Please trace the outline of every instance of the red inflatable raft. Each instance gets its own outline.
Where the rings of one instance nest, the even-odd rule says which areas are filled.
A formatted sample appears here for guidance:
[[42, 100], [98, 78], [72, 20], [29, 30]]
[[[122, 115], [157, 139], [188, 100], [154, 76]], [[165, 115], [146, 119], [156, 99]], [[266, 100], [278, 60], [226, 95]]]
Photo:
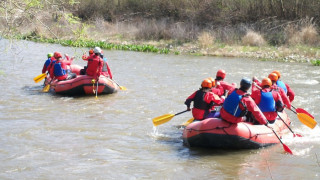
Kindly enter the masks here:
[[[51, 83], [50, 89], [56, 93], [57, 94], [70, 96], [85, 95], [92, 95], [96, 94], [96, 89], [98, 92], [98, 94], [111, 94], [116, 92], [119, 90], [119, 86], [112, 80], [106, 77], [102, 76], [99, 77], [99, 81], [93, 84], [92, 81], [91, 83], [92, 78], [91, 76], [83, 75], [77, 75], [77, 77], [69, 80], [59, 81], [56, 80], [52, 82]], [[47, 82], [51, 82], [49, 77]]]
[[69, 80], [59, 81], [56, 80], [51, 82], [51, 80], [48, 76], [45, 83], [46, 86], [50, 81], [51, 83], [50, 90], [55, 92], [57, 94], [70, 96], [87, 95], [92, 95], [96, 94], [96, 89], [98, 92], [98, 94], [109, 94], [117, 92], [119, 89], [119, 87], [116, 82], [107, 77], [101, 76], [99, 78], [98, 85], [96, 81], [96, 83], [92, 84], [92, 78], [91, 76], [83, 75], [79, 75], [82, 67], [78, 65], [71, 65], [71, 66], [67, 68], [70, 69], [73, 73], [77, 74], [77, 77]]
[[[183, 141], [186, 146], [193, 147], [207, 147], [211, 148], [234, 149], [255, 149], [268, 146], [275, 144], [280, 143], [275, 135], [272, 130], [264, 125], [254, 125], [251, 123], [246, 122], [242, 122], [237, 124], [233, 124], [219, 118], [209, 118], [202, 121], [197, 121], [190, 124], [184, 129], [183, 134]], [[274, 124], [270, 125], [278, 135], [280, 137], [287, 128], [283, 121], [277, 118]], [[284, 111], [279, 114], [286, 123], [290, 126], [290, 119]]]

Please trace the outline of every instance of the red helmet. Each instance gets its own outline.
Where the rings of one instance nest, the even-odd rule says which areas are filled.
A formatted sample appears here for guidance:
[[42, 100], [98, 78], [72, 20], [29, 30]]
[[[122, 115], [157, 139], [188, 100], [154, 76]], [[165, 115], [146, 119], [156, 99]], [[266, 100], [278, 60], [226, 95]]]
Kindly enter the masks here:
[[278, 80], [281, 76], [280, 72], [276, 70], [275, 70], [271, 73], [273, 73], [277, 74], [278, 78]]
[[212, 81], [208, 79], [207, 79], [203, 80], [203, 81], [201, 85], [202, 88], [211, 88], [212, 86]]
[[275, 73], [270, 73], [268, 77], [269, 79], [273, 81], [277, 81], [278, 79], [278, 75]]
[[272, 82], [270, 78], [264, 78], [262, 81], [261, 85], [264, 86], [271, 86], [272, 84]]
[[54, 52], [54, 55], [55, 59], [61, 58], [62, 56], [60, 52]]
[[90, 49], [89, 52], [89, 54], [93, 54], [94, 53], [93, 49]]
[[220, 69], [220, 70], [217, 71], [216, 77], [221, 77], [223, 80], [225, 78], [226, 74], [225, 70]]

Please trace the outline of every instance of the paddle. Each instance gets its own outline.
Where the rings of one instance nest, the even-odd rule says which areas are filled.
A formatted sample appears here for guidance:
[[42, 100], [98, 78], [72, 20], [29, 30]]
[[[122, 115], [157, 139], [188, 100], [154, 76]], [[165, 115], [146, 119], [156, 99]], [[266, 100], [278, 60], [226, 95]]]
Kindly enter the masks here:
[[119, 86], [120, 90], [125, 90], [123, 91], [127, 90], [127, 88], [123, 86], [120, 86], [117, 82], [113, 80], [113, 81]]
[[98, 91], [98, 83], [99, 79], [98, 78], [97, 82], [96, 95], [96, 100], [98, 97], [97, 98]]
[[[305, 114], [306, 113], [298, 113], [296, 112], [291, 109], [290, 110], [296, 114], [297, 114], [299, 120], [304, 124], [312, 129], [317, 125], [317, 123], [311, 115], [309, 117], [309, 113]], [[253, 84], [260, 89], [261, 89], [260, 85], [259, 87], [255, 82]], [[304, 111], [303, 109], [302, 111]]]
[[194, 121], [194, 118], [192, 118], [182, 124], [178, 125], [175, 126], [178, 128], [184, 128]]
[[296, 114], [301, 123], [305, 124], [307, 126], [312, 129], [317, 125], [317, 122], [311, 117], [307, 114], [303, 113], [298, 113], [291, 109], [290, 110]]
[[187, 110], [174, 114], [167, 114], [154, 118], [153, 117], [153, 122], [154, 126], [157, 126], [165, 123], [171, 120], [174, 116], [187, 112], [189, 110]]
[[293, 154], [289, 147], [283, 143], [279, 137], [273, 129], [273, 128], [270, 127], [266, 125], [267, 127], [271, 129], [277, 138], [278, 138], [280, 142], [283, 146], [283, 148], [287, 153], [292, 154]]
[[314, 116], [313, 116], [308, 112], [305, 110], [301, 108], [296, 108], [292, 105], [291, 105], [295, 110], [297, 113], [303, 113], [309, 115], [313, 120], [314, 118]]
[[46, 73], [42, 73], [44, 74], [41, 74], [35, 77], [34, 80], [37, 84], [39, 82], [46, 77]]
[[53, 79], [43, 88], [42, 92], [48, 92], [50, 89], [51, 81], [52, 83]]
[[181, 126], [187, 127], [185, 126], [187, 126], [194, 121], [194, 118], [192, 118], [182, 124]]
[[295, 134], [291, 128], [289, 126], [283, 119], [279, 114], [278, 112], [278, 116], [287, 127], [287, 128], [293, 133], [294, 137], [296, 136], [301, 137], [303, 136], [299, 134]]

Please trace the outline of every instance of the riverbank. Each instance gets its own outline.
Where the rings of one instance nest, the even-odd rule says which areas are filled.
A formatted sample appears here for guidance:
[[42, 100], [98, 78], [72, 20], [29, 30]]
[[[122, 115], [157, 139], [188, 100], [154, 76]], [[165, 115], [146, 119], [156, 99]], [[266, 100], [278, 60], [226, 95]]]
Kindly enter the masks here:
[[[312, 17], [317, 17], [317, 6], [311, 5], [303, 11], [311, 13], [309, 17], [301, 14], [290, 17], [286, 16], [282, 17], [284, 8], [293, 9], [289, 7], [282, 7], [281, 11], [266, 11], [262, 17], [260, 12], [252, 12], [251, 8], [257, 6], [257, 9], [266, 10], [271, 7], [280, 7], [278, 3], [272, 2], [268, 5], [249, 2], [242, 4], [241, 11], [235, 11], [240, 3], [231, 1], [227, 3], [222, 3], [218, 6], [211, 6], [217, 9], [207, 13], [208, 2], [194, 4], [188, 1], [173, 1], [166, 3], [159, 1], [145, 1], [145, 5], [134, 1], [123, 1], [116, 3], [89, 3], [89, 1], [82, 1], [78, 3], [67, 1], [61, 4], [53, 4], [49, 2], [34, 1], [30, 3], [18, 0], [19, 3], [0, 3], [0, 16], [0, 36], [7, 38], [29, 40], [37, 42], [56, 43], [66, 46], [91, 48], [98, 45], [104, 49], [111, 49], [158, 53], [187, 54], [202, 56], [218, 56], [252, 58], [264, 61], [305, 62], [320, 66], [320, 50], [319, 21]], [[164, 10], [160, 11], [149, 7], [158, 7]], [[213, 5], [216, 1], [210, 1]], [[253, 14], [247, 14], [248, 10]], [[195, 9], [195, 5], [200, 6]]]
[[86, 47], [91, 48], [99, 45], [102, 49], [114, 50], [135, 51], [168, 54], [186, 54], [200, 56], [209, 56], [232, 57], [253, 58], [262, 61], [272, 61], [289, 62], [310, 63], [319, 66], [320, 64], [320, 49], [317, 47], [301, 46], [303, 45], [295, 46], [282, 46], [278, 47], [272, 46], [262, 46], [260, 47], [256, 46], [228, 45], [220, 43], [213, 44], [203, 48], [198, 42], [183, 43], [178, 45], [171, 40], [163, 41], [135, 41], [127, 39], [120, 39], [112, 38], [108, 40], [98, 40], [88, 39], [84, 40], [78, 39], [79, 40], [71, 39], [60, 39], [44, 38], [40, 36], [29, 36], [16, 36], [17, 39], [27, 40], [36, 42], [60, 44], [64, 46], [77, 47]]

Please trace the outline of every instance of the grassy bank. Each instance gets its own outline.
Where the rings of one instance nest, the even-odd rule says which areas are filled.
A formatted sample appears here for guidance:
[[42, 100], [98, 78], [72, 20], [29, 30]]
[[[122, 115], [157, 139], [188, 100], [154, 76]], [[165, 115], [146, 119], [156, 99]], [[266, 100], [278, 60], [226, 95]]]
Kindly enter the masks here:
[[27, 40], [37, 42], [45, 43], [60, 44], [64, 46], [77, 47], [89, 47], [87, 48], [101, 47], [102, 49], [113, 50], [135, 51], [142, 52], [149, 52], [156, 53], [167, 54], [171, 51], [170, 50], [166, 48], [161, 48], [151, 45], [147, 45], [141, 44], [143, 45], [131, 44], [121, 44], [109, 43], [104, 41], [85, 39], [87, 40], [81, 39], [74, 40], [70, 39], [61, 39], [45, 38], [40, 36], [22, 35], [18, 35], [20, 36], [15, 36], [16, 39]]
[[279, 47], [273, 46], [259, 46], [239, 45], [235, 44], [231, 45], [220, 43], [209, 44], [205, 45], [198, 40], [193, 42], [178, 44], [174, 40], [160, 41], [133, 41], [129, 39], [125, 40], [123, 39], [114, 39], [109, 42], [105, 40], [83, 39], [57, 39], [31, 35], [21, 35], [19, 36], [15, 36], [16, 39], [27, 40], [36, 42], [60, 44], [64, 46], [77, 47], [83, 47], [92, 48], [98, 46], [104, 49], [111, 50], [120, 50], [131, 51], [146, 52], [168, 54], [187, 54], [199, 56], [209, 56], [232, 57], [252, 58], [263, 61], [299, 62], [312, 64], [318, 66], [320, 65], [320, 47], [312, 47], [304, 45], [290, 46], [283, 46]]
[[[52, 0], [43, 2], [39, 0], [14, 0], [16, 1], [6, 0], [0, 2], [0, 35], [7, 38], [16, 38], [38, 42], [55, 43], [67, 46], [92, 48], [97, 45], [105, 49], [127, 50], [145, 52], [201, 55], [210, 56], [245, 57], [256, 59], [291, 62], [307, 62], [320, 66], [320, 60], [318, 17], [319, 13], [317, 10], [320, 5], [318, 1], [285, 1], [272, 1], [262, 0], [257, 3], [251, 0], [232, 1], [209, 0], [204, 2], [177, 0], [172, 1], [142, 0], [119, 0], [115, 1], [91, 0], [70, 1], [62, 0]], [[316, 18], [304, 17], [307, 15], [316, 16]], [[278, 16], [270, 16], [275, 13]]]

